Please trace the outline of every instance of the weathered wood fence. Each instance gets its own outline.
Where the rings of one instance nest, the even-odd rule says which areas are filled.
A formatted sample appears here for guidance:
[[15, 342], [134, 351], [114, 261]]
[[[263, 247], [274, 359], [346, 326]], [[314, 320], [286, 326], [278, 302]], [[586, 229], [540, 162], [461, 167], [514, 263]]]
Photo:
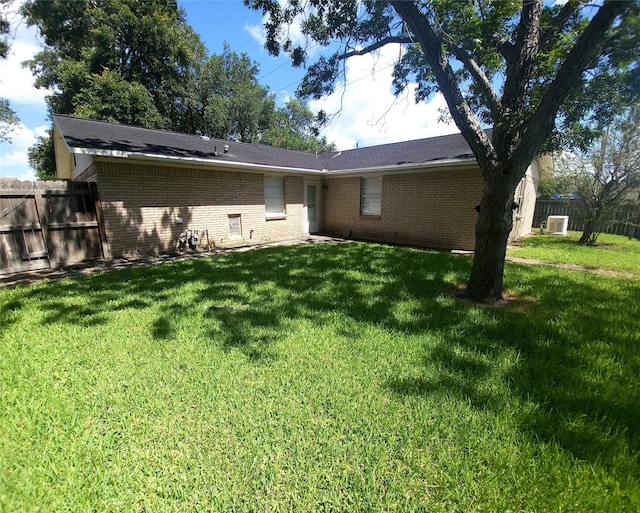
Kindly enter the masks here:
[[[569, 216], [569, 221], [568, 230], [582, 231], [584, 227], [584, 217], [578, 205], [575, 200], [545, 200], [537, 199], [534, 215], [533, 227], [538, 228], [551, 215]], [[609, 225], [605, 231], [607, 233], [622, 235], [640, 239], [640, 205], [637, 201], [626, 204], [618, 211], [614, 222]]]
[[104, 258], [103, 245], [104, 236], [100, 205], [95, 184], [58, 181], [23, 182], [15, 180], [0, 180], [0, 275], [38, 269], [55, 268], [88, 260]]

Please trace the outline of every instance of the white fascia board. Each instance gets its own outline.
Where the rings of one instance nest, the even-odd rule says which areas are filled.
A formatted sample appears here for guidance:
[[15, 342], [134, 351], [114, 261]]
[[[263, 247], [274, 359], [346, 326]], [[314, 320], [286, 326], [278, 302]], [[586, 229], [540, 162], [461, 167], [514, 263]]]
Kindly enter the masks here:
[[79, 154], [98, 156], [110, 157], [127, 158], [130, 154], [129, 152], [116, 150], [106, 150], [74, 147], [69, 148], [72, 153]]
[[262, 173], [266, 172], [280, 174], [300, 174], [321, 175], [325, 174], [320, 170], [314, 170], [303, 168], [297, 168], [249, 163], [242, 162], [208, 159], [204, 159], [192, 157], [179, 157], [150, 155], [137, 153], [129, 153], [128, 158], [139, 160], [180, 162], [195, 164], [205, 165], [209, 166], [214, 165], [219, 167], [242, 170], [250, 172], [258, 172]]
[[365, 168], [331, 171], [327, 173], [327, 177], [338, 176], [342, 177], [351, 176], [360, 176], [365, 174], [369, 175], [398, 174], [416, 173], [431, 170], [438, 170], [452, 168], [467, 167], [478, 164], [475, 158], [463, 159], [465, 160], [457, 159], [441, 160], [432, 162], [408, 164], [409, 165], [395, 165]]
[[160, 155], [138, 153], [115, 150], [104, 150], [80, 148], [72, 148], [72, 152], [83, 154], [91, 154], [99, 157], [116, 158], [125, 158], [131, 160], [135, 160], [155, 162], [166, 164], [175, 164], [179, 163], [198, 166], [205, 166], [209, 167], [214, 166], [223, 168], [262, 173], [266, 172], [285, 175], [286, 174], [303, 174], [320, 176], [324, 175], [327, 171], [302, 168], [297, 168], [230, 161], [192, 157], [158, 156]]

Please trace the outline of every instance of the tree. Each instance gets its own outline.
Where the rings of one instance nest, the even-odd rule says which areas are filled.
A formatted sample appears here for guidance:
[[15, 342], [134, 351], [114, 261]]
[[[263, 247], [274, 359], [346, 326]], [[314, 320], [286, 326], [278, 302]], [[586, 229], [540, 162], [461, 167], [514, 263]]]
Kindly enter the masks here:
[[19, 121], [19, 119], [13, 109], [12, 109], [8, 100], [4, 98], [0, 98], [0, 141], [11, 141], [10, 134], [14, 127]]
[[[81, 0], [70, 2], [62, 0], [30, 0], [23, 5], [23, 12], [29, 25], [37, 25], [45, 43], [44, 49], [29, 64], [36, 77], [36, 86], [53, 90], [48, 102], [52, 113], [75, 115], [82, 100], [89, 96], [92, 101], [101, 101], [106, 116], [122, 122], [119, 118], [123, 113], [127, 119], [145, 127], [146, 115], [140, 120], [140, 101], [145, 101], [140, 94], [144, 88], [161, 119], [160, 126], [172, 129], [177, 123], [175, 106], [181, 90], [182, 77], [194, 63], [194, 53], [204, 46], [186, 22], [184, 13], [175, 2], [152, 0], [141, 2], [134, 0], [107, 0], [100, 2]], [[122, 90], [125, 95], [137, 97], [130, 105], [134, 110], [125, 113], [113, 93]], [[123, 84], [138, 84], [135, 92]]]
[[[19, 119], [13, 109], [12, 109], [8, 100], [4, 98], [0, 98], [0, 141], [10, 141], [10, 134], [15, 126], [19, 123]], [[11, 26], [10, 18], [10, 14], [7, 9], [12, 0], [0, 0], [0, 59], [6, 58], [10, 48], [10, 42], [9, 38]]]
[[[306, 64], [308, 56], [304, 48], [292, 40], [288, 25], [299, 20], [301, 32], [316, 43], [332, 49], [331, 55], [321, 55], [308, 69], [299, 91], [304, 97], [318, 98], [330, 92], [343, 71], [341, 64], [349, 57], [374, 52], [389, 44], [401, 44], [405, 49], [394, 70], [396, 92], [402, 91], [412, 79], [418, 83], [416, 101], [427, 99], [435, 90], [441, 90], [451, 115], [475, 156], [485, 181], [477, 222], [474, 260], [466, 291], [469, 297], [482, 303], [501, 300], [506, 247], [513, 220], [512, 206], [515, 189], [532, 161], [554, 137], [570, 131], [558, 129], [576, 127], [583, 119], [597, 115], [598, 108], [584, 99], [599, 97], [599, 105], [618, 104], [639, 93], [631, 85], [638, 81], [638, 32], [628, 34], [627, 25], [638, 26], [638, 1], [602, 1], [598, 7], [576, 0], [551, 5], [540, 0], [512, 2], [437, 0], [430, 1], [320, 0], [277, 2], [270, 0], [245, 0], [246, 6], [264, 12], [267, 37], [266, 47], [273, 54], [288, 52], [296, 66]], [[491, 137], [482, 128], [487, 125], [493, 128]], [[626, 86], [613, 88], [614, 83]]]
[[275, 99], [268, 89], [260, 85], [257, 78], [259, 70], [257, 63], [251, 60], [246, 53], [238, 54], [233, 52], [226, 43], [222, 55], [212, 55], [207, 64], [205, 77], [209, 79], [209, 89], [204, 107], [204, 122], [208, 135], [221, 138], [230, 138], [245, 142], [257, 142], [261, 133], [270, 125], [275, 107]]
[[109, 70], [105, 70], [100, 74], [92, 74], [89, 78], [86, 87], [73, 97], [74, 114], [82, 118], [97, 119], [113, 122], [144, 126], [150, 128], [160, 127], [162, 123], [162, 116], [155, 106], [152, 98], [148, 91], [139, 82], [128, 82], [118, 74]]
[[595, 141], [589, 149], [576, 153], [565, 154], [559, 161], [559, 173], [577, 197], [585, 222], [583, 232], [579, 240], [582, 244], [595, 244], [599, 235], [615, 218], [616, 213], [622, 206], [631, 192], [640, 187], [640, 104], [630, 108], [622, 115], [615, 118], [602, 137]]
[[39, 136], [35, 144], [28, 149], [28, 159], [29, 163], [36, 171], [36, 177], [41, 180], [53, 180], [57, 177], [55, 160], [54, 143], [53, 145], [52, 129], [48, 129], [47, 136]]
[[262, 134], [260, 142], [272, 146], [295, 150], [320, 153], [334, 151], [336, 146], [327, 142], [326, 138], [319, 136], [321, 121], [314, 115], [305, 102], [299, 99], [290, 99], [284, 107], [277, 109], [271, 126]]

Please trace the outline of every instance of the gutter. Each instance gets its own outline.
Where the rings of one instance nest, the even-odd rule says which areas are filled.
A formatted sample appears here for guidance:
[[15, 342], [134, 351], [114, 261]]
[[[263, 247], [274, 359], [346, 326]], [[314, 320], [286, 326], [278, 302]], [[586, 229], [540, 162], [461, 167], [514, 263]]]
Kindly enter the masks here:
[[365, 173], [368, 175], [374, 175], [403, 174], [423, 172], [426, 170], [431, 170], [454, 169], [464, 167], [469, 167], [469, 165], [477, 165], [476, 158], [469, 158], [467, 159], [454, 159], [440, 160], [429, 162], [380, 166], [365, 168], [355, 168], [344, 170], [329, 170], [326, 175], [332, 177], [334, 176], [339, 177], [359, 176]]
[[217, 167], [254, 173], [293, 174], [330, 177], [346, 177], [361, 176], [365, 174], [373, 176], [416, 173], [432, 170], [455, 169], [477, 165], [476, 158], [438, 160], [430, 162], [392, 165], [378, 166], [366, 168], [354, 168], [342, 170], [300, 168], [232, 161], [218, 160], [194, 157], [163, 156], [152, 154], [136, 153], [117, 150], [106, 150], [70, 147], [71, 153], [90, 155], [107, 160], [114, 159], [127, 159], [131, 161], [153, 162], [166, 165], [178, 163], [191, 165], [197, 167]]
[[305, 168], [299, 168], [232, 161], [218, 160], [193, 157], [161, 156], [152, 154], [135, 153], [117, 150], [100, 150], [74, 147], [70, 148], [73, 153], [91, 155], [97, 157], [103, 157], [107, 159], [128, 159], [132, 161], [157, 162], [167, 165], [171, 163], [179, 163], [188, 164], [199, 167], [211, 167], [213, 166], [241, 170], [248, 172], [283, 174], [302, 174], [318, 176], [325, 176], [326, 170], [317, 170]]

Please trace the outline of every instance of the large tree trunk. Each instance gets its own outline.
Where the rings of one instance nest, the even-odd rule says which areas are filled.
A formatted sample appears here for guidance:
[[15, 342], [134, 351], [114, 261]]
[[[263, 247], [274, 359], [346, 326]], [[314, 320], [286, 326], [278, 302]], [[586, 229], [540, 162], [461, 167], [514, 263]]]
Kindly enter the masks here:
[[510, 173], [493, 172], [485, 182], [476, 230], [475, 251], [471, 273], [467, 286], [467, 294], [470, 299], [484, 303], [494, 303], [502, 299], [503, 281], [503, 275], [507, 243], [513, 224], [513, 202], [515, 189], [520, 180]]

